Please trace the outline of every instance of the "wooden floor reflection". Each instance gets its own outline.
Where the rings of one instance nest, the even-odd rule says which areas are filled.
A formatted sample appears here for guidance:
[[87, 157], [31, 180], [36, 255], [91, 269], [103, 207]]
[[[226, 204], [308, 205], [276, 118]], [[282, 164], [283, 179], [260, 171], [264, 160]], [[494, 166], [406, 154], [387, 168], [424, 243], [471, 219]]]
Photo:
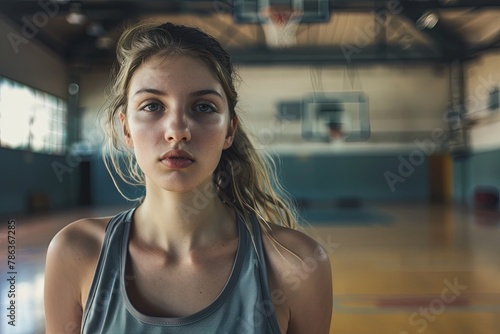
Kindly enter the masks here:
[[[371, 219], [369, 214], [353, 215], [354, 219], [349, 219], [349, 213], [338, 216], [335, 208], [331, 217], [315, 218], [311, 221], [312, 227], [307, 228], [310, 234], [321, 242], [330, 253], [334, 284], [333, 320], [331, 334], [495, 334], [500, 332], [500, 212], [474, 212], [459, 207], [418, 205], [377, 205], [368, 206], [376, 219]], [[0, 333], [14, 333], [19, 334], [44, 333], [43, 302], [43, 277], [46, 248], [53, 235], [67, 223], [86, 216], [101, 216], [115, 214], [124, 208], [107, 208], [79, 210], [34, 216], [3, 217], [0, 233], [0, 249], [2, 278], [0, 283], [1, 303]], [[16, 327], [9, 326], [7, 315], [9, 285], [8, 281], [6, 224], [9, 218], [16, 220]]]

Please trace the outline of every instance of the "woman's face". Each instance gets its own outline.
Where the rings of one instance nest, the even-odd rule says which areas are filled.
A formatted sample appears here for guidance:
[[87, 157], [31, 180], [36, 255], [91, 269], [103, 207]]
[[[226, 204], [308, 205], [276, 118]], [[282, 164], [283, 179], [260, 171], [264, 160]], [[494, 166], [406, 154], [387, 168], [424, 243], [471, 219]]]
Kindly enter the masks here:
[[126, 114], [121, 113], [120, 116], [127, 145], [134, 149], [137, 161], [146, 178], [146, 185], [158, 187], [169, 191], [180, 192], [187, 192], [209, 181], [220, 159], [222, 151], [230, 147], [237, 124], [237, 118], [230, 119], [227, 100], [224, 90], [216, 77], [202, 61], [194, 58], [179, 56], [152, 56], [135, 71], [130, 81]]

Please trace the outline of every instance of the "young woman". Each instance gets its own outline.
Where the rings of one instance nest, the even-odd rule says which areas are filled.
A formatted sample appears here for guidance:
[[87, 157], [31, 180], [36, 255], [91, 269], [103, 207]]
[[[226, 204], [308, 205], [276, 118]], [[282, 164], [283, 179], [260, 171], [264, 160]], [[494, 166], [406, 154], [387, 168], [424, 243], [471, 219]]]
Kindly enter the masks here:
[[302, 333], [325, 334], [329, 332], [332, 310], [332, 288], [330, 262], [326, 253], [314, 240], [295, 229], [296, 219], [287, 201], [276, 194], [277, 183], [273, 172], [253, 147], [236, 114], [237, 93], [234, 86], [236, 78], [229, 55], [215, 39], [197, 29], [168, 23], [160, 25], [142, 23], [130, 28], [122, 35], [117, 48], [118, 62], [113, 84], [111, 105], [106, 111], [106, 125], [110, 150], [109, 163], [123, 179], [131, 183], [145, 185], [145, 195], [136, 207], [111, 218], [83, 219], [68, 225], [55, 236], [48, 249], [45, 284], [46, 333], [237, 333]]

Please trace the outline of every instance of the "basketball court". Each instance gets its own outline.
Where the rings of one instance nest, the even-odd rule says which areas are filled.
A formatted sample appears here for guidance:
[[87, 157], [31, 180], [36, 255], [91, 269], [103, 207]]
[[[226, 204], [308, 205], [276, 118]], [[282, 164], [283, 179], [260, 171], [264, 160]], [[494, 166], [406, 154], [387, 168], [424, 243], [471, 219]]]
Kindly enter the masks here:
[[[500, 4], [496, 1], [367, 1], [363, 0], [109, 1], [29, 1], [11, 0], [0, 3], [0, 221], [0, 271], [0, 333], [15, 334], [44, 333], [43, 289], [46, 251], [51, 238], [68, 223], [85, 217], [110, 216], [133, 206], [117, 192], [101, 158], [102, 138], [98, 117], [106, 102], [105, 91], [116, 42], [125, 24], [143, 18], [198, 27], [216, 37], [232, 55], [240, 76], [238, 110], [257, 147], [275, 160], [280, 181], [296, 202], [302, 219], [301, 228], [322, 244], [331, 257], [334, 296], [331, 334], [500, 334], [500, 95]], [[143, 191], [118, 183], [128, 197], [140, 197]], [[307, 270], [298, 280], [307, 282]], [[69, 327], [68, 334], [80, 331]]]

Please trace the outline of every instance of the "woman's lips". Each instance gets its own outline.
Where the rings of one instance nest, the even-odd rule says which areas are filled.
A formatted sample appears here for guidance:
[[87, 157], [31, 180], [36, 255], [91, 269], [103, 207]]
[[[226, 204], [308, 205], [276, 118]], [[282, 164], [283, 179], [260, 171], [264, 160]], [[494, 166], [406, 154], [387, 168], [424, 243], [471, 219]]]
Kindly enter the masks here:
[[193, 157], [187, 152], [183, 150], [177, 149], [173, 149], [163, 154], [160, 160], [166, 167], [174, 169], [181, 169], [189, 167], [194, 161]]
[[194, 163], [194, 161], [189, 159], [183, 158], [171, 157], [173, 158], [166, 158], [161, 160], [161, 163], [167, 167], [173, 169], [181, 169], [189, 167], [190, 165]]

